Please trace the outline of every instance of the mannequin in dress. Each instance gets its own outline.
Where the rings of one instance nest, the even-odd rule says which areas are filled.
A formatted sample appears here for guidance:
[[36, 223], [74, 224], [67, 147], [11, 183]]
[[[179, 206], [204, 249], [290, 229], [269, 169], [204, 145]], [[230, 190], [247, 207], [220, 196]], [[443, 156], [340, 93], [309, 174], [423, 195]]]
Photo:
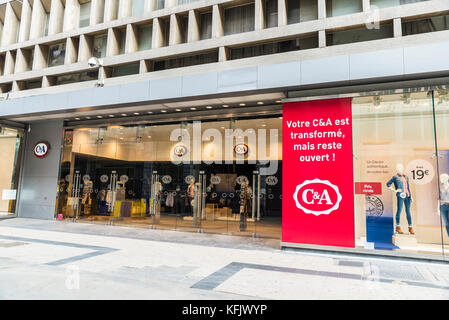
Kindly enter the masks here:
[[396, 218], [396, 226], [395, 231], [400, 234], [404, 234], [400, 226], [400, 218], [402, 209], [405, 205], [406, 216], [409, 227], [409, 233], [414, 236], [414, 231], [412, 225], [412, 221], [411, 216], [410, 207], [412, 200], [410, 188], [409, 183], [409, 179], [404, 173], [404, 167], [402, 163], [398, 163], [396, 166], [396, 174], [386, 184], [389, 189], [395, 192], [397, 200], [397, 210], [395, 218]]
[[449, 235], [449, 175], [446, 173], [444, 173], [440, 175], [440, 184], [441, 182], [440, 189], [439, 211], [444, 221], [447, 234]]

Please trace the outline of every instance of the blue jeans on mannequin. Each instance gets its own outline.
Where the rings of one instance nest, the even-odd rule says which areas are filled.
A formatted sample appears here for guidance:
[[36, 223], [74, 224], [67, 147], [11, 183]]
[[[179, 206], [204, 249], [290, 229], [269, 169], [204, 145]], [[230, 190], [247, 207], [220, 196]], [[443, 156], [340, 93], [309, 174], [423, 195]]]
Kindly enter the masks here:
[[448, 214], [449, 216], [449, 205], [441, 204], [440, 207], [440, 214], [442, 215], [445, 225], [446, 230], [448, 235], [449, 235], [449, 219]]
[[398, 192], [397, 197], [397, 203], [396, 222], [396, 226], [400, 226], [400, 217], [403, 206], [405, 205], [406, 216], [409, 227], [413, 226], [412, 225], [412, 222], [410, 209], [411, 201], [411, 196], [407, 196], [406, 198], [401, 198]]

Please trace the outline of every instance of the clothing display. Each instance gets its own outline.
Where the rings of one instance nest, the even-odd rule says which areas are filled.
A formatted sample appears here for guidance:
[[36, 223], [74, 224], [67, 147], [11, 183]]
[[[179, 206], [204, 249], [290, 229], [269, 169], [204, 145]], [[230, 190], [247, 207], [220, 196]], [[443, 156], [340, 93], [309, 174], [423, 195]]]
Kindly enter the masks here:
[[400, 216], [403, 208], [405, 205], [406, 216], [409, 227], [412, 227], [412, 221], [410, 209], [411, 202], [412, 200], [410, 190], [409, 179], [406, 175], [398, 173], [391, 178], [386, 184], [389, 188], [394, 185], [395, 190], [401, 190], [400, 192], [396, 192], [397, 204], [397, 209], [395, 217], [396, 226], [400, 226]]

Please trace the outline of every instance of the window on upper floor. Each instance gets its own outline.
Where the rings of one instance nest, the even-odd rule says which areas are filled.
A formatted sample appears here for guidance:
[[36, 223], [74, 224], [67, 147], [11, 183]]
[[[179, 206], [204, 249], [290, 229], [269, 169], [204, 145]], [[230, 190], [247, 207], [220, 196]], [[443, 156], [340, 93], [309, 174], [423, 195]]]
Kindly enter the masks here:
[[169, 69], [184, 67], [210, 63], [218, 62], [218, 50], [212, 51], [214, 52], [200, 54], [181, 57], [154, 61], [154, 71], [159, 71]]
[[117, 77], [130, 75], [139, 73], [139, 63], [134, 63], [130, 64], [122, 65], [111, 67], [110, 77]]
[[119, 50], [119, 54], [123, 54], [125, 53], [126, 41], [126, 28], [124, 28], [119, 30], [119, 44], [120, 48]]
[[421, 2], [426, 1], [430, 1], [428, 0], [371, 0], [370, 6], [376, 6], [380, 8], [390, 7], [395, 6], [413, 3]]
[[139, 25], [138, 28], [138, 49], [139, 51], [151, 49], [152, 47], [152, 27], [151, 23], [146, 25]]
[[46, 13], [45, 16], [45, 23], [44, 32], [44, 36], [47, 36], [48, 35], [49, 21], [50, 16], [49, 13]]
[[132, 15], [135, 16], [140, 15], [144, 13], [145, 1], [146, 0], [132, 0]]
[[199, 20], [200, 24], [199, 28], [200, 30], [200, 40], [206, 39], [210, 39], [212, 35], [212, 13], [210, 12], [206, 12], [208, 13], [204, 13], [200, 14], [200, 16]]
[[287, 16], [288, 24], [290, 24], [308, 21], [314, 20], [318, 19], [318, 7], [317, 0], [287, 0], [286, 4], [287, 8]]
[[59, 65], [63, 65], [64, 63], [65, 57], [66, 45], [65, 43], [62, 43], [58, 44], [49, 46], [48, 55], [48, 67], [58, 66]]
[[328, 17], [333, 17], [338, 16], [355, 13], [361, 12], [363, 11], [363, 7], [362, 0], [326, 0], [326, 13]]
[[389, 38], [393, 38], [393, 27], [392, 22], [388, 22], [380, 25], [379, 29], [367, 29], [366, 27], [347, 30], [339, 31], [328, 32], [326, 35], [326, 43], [328, 46], [353, 43], [367, 41]]
[[404, 36], [425, 33], [438, 31], [449, 30], [449, 15], [440, 15], [442, 16], [437, 16], [421, 19], [410, 21], [402, 21], [402, 35]]
[[95, 35], [93, 38], [93, 56], [98, 58], [102, 58], [106, 56], [107, 40], [107, 34], [102, 34], [100, 35]]
[[196, 1], [200, 1], [198, 0], [178, 0], [178, 5], [186, 4], [191, 3]]
[[236, 7], [229, 8], [224, 10], [224, 34], [227, 35], [246, 32], [254, 30], [255, 22], [255, 7], [253, 3], [252, 4], [244, 5]]
[[89, 26], [90, 22], [90, 15], [91, 7], [91, 3], [90, 1], [79, 5], [81, 6], [80, 7], [79, 24], [79, 27], [84, 27]]
[[165, 7], [165, 0], [157, 0], [157, 5], [156, 9], [158, 10], [160, 9], [164, 9]]

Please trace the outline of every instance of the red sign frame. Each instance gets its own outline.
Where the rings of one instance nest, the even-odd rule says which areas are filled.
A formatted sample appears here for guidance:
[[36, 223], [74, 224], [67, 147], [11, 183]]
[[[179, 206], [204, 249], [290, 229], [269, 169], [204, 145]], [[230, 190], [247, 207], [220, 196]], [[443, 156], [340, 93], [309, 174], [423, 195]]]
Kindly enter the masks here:
[[308, 244], [347, 247], [355, 247], [352, 141], [351, 99], [347, 98], [337, 99], [284, 103], [283, 108], [283, 197], [282, 242], [289, 243]]

